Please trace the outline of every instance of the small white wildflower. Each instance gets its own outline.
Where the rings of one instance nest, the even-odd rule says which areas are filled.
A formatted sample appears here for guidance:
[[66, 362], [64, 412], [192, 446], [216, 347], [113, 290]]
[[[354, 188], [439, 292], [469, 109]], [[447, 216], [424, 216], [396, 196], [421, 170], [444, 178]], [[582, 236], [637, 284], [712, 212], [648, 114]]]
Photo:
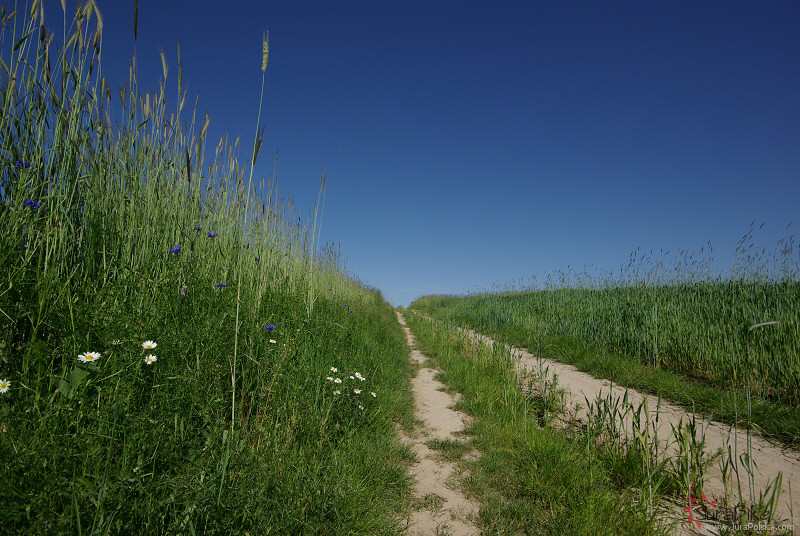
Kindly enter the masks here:
[[363, 405], [359, 404], [358, 407], [361, 411], [362, 410], [364, 409]]
[[148, 365], [149, 365], [153, 363], [157, 360], [157, 357], [154, 355], [150, 354], [144, 358], [144, 362]]
[[270, 339], [269, 338], [269, 343], [274, 344], [278, 343], [277, 342], [276, 340]]
[[88, 363], [93, 362], [100, 358], [101, 354], [97, 352], [87, 352], [78, 356], [78, 360], [84, 363]]
[[1, 381], [0, 379], [0, 393], [4, 393], [8, 392], [11, 382], [10, 381], [6, 379], [2, 379]]
[[326, 381], [332, 381], [330, 382], [334, 381], [334, 378], [330, 376], [329, 375], [326, 379], [328, 380]]
[[370, 394], [373, 398], [377, 396], [375, 392], [370, 392]]
[[354, 378], [355, 380], [354, 376], [350, 375], [352, 376], [349, 376], [349, 379], [353, 380]]
[[342, 382], [343, 381], [339, 378], [336, 378], [332, 381], [337, 384], [341, 384]]
[[360, 394], [361, 393], [361, 389], [356, 388], [352, 391], [356, 394]]
[[336, 396], [340, 395], [341, 393], [341, 391], [339, 390], [332, 391], [334, 392], [332, 393]]
[[153, 349], [158, 345], [154, 341], [148, 340], [142, 343], [142, 347], [147, 350]]
[[117, 346], [122, 344], [122, 341], [120, 340], [115, 340], [111, 342], [111, 344]]
[[338, 372], [338, 369], [335, 367], [331, 367], [330, 371], [335, 373]]
[[360, 380], [364, 380], [363, 379], [362, 375], [358, 372], [355, 372], [354, 376]]

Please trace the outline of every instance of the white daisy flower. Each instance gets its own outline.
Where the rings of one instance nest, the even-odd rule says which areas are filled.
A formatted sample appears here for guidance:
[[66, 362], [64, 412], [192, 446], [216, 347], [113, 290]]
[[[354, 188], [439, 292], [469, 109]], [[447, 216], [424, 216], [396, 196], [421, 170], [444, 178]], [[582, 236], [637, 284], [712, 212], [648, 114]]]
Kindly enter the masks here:
[[356, 394], [360, 394], [361, 393], [361, 389], [356, 388], [352, 391]]
[[11, 382], [10, 381], [6, 379], [2, 379], [1, 381], [0, 379], [0, 393], [4, 393], [8, 392]]
[[334, 380], [334, 378], [330, 376], [329, 375], [326, 379], [328, 380], [326, 381], [329, 381], [333, 382]]
[[87, 352], [78, 356], [78, 360], [84, 363], [88, 363], [93, 362], [100, 358], [101, 354], [97, 352]]
[[153, 363], [157, 360], [157, 357], [156, 356], [151, 354], [152, 355], [148, 355], [144, 358], [144, 362], [148, 365], [149, 365]]
[[338, 370], [336, 367], [331, 367], [330, 370], [335, 373], [339, 371]]
[[332, 381], [337, 384], [341, 384], [342, 382], [343, 381], [339, 378], [336, 378]]
[[370, 392], [370, 394], [373, 398], [377, 396], [375, 392]]
[[116, 346], [117, 345], [121, 345], [122, 343], [122, 341], [120, 340], [115, 340], [111, 342], [111, 344]]
[[142, 343], [142, 347], [147, 350], [153, 349], [158, 345], [154, 341], [148, 340]]
[[354, 376], [360, 380], [364, 380], [363, 379], [362, 375], [358, 372], [355, 372]]
[[269, 343], [276, 344], [277, 342], [276, 340], [270, 339], [269, 338]]
[[363, 405], [359, 404], [358, 406], [359, 410], [363, 410], [364, 409]]
[[340, 395], [341, 393], [341, 391], [339, 390], [332, 391], [334, 392], [332, 393], [336, 396]]

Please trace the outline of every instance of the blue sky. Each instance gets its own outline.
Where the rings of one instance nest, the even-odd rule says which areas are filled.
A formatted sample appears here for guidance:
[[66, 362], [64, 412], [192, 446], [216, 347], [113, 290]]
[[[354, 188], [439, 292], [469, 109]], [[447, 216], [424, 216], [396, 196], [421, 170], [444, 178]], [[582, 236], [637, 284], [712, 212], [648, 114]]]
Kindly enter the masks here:
[[[737, 242], [756, 221], [755, 246], [773, 248], [800, 211], [800, 3], [787, 1], [621, 2], [313, 2], [140, 0], [137, 49], [140, 87], [156, 87], [161, 73], [160, 48], [171, 63], [168, 83], [175, 87], [178, 42], [189, 94], [200, 91], [200, 111], [212, 114], [211, 139], [240, 136], [246, 152], [252, 146], [261, 80], [261, 38], [269, 29], [270, 51], [263, 112], [264, 144], [255, 176], [270, 176], [275, 149], [279, 152], [277, 175], [282, 190], [305, 212], [314, 205], [323, 168], [328, 176], [321, 239], [341, 247], [348, 269], [396, 305], [408, 305], [415, 297], [432, 293], [460, 293], [530, 281], [567, 268], [617, 270], [634, 250], [698, 250], [711, 241], [718, 268], [733, 262]], [[124, 83], [133, 50], [133, 0], [97, 0], [104, 17], [103, 71], [113, 86]], [[60, 29], [61, 2], [45, 0], [47, 19]]]

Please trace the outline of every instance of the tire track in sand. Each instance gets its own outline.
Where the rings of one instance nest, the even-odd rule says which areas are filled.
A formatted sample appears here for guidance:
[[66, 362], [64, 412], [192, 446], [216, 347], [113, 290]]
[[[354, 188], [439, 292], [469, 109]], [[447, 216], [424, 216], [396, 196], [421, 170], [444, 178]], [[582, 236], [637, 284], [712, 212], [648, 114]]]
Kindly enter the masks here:
[[[800, 453], [795, 450], [773, 445], [753, 432], [751, 436], [753, 459], [757, 467], [754, 480], [756, 497], [782, 472], [782, 486], [776, 510], [774, 525], [787, 524], [798, 530], [800, 507]], [[621, 398], [625, 395], [626, 389], [603, 379], [599, 379], [580, 371], [572, 365], [537, 357], [524, 349], [505, 345], [512, 355], [519, 358], [517, 365], [518, 377], [525, 378], [529, 373], [546, 368], [558, 377], [558, 387], [566, 390], [565, 407], [576, 410], [576, 417], [585, 422], [587, 415], [586, 399], [592, 403], [601, 395], [604, 399], [610, 391], [612, 398]], [[723, 423], [712, 421], [703, 421], [699, 414], [697, 418], [705, 434], [706, 452], [711, 454], [722, 448], [725, 453], [730, 445], [738, 450], [737, 460], [744, 498], [749, 501], [749, 495], [746, 470], [740, 458], [747, 446], [747, 431]], [[659, 408], [658, 438], [671, 438], [672, 426], [678, 426], [679, 421], [688, 422], [692, 414], [685, 409], [662, 399]], [[704, 485], [709, 497], [724, 497], [725, 493], [722, 477], [718, 464], [714, 463], [708, 470]], [[658, 397], [627, 388], [628, 398], [635, 408], [646, 399], [653, 416], [658, 403]], [[495, 344], [493, 340], [472, 330], [461, 330], [490, 348]], [[703, 533], [710, 534], [718, 533], [711, 526], [703, 525]], [[733, 489], [733, 500], [738, 499], [738, 492]], [[631, 422], [628, 418], [627, 430], [631, 430]], [[670, 448], [674, 453], [673, 444]]]
[[415, 494], [422, 508], [411, 513], [409, 534], [416, 536], [427, 536], [444, 533], [454, 536], [471, 536], [481, 534], [474, 523], [478, 513], [478, 506], [463, 495], [459, 490], [452, 487], [460, 475], [454, 463], [441, 460], [425, 443], [431, 439], [448, 440], [458, 440], [456, 433], [462, 430], [468, 421], [468, 416], [451, 408], [457, 400], [444, 391], [444, 387], [435, 377], [437, 371], [425, 366], [426, 357], [414, 347], [414, 338], [401, 313], [396, 311], [397, 317], [406, 334], [407, 342], [411, 350], [411, 360], [422, 366], [412, 381], [416, 418], [425, 424], [417, 438], [409, 438], [401, 433], [402, 440], [411, 446], [419, 461], [410, 469], [415, 481]]

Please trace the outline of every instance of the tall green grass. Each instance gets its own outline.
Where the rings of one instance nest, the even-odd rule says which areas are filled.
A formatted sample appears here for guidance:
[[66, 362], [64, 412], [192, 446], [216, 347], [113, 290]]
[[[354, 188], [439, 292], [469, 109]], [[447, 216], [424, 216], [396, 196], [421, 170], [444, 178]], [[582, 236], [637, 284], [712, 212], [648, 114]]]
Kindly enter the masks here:
[[[800, 438], [796, 408], [800, 400], [800, 267], [792, 239], [783, 240], [774, 255], [752, 253], [752, 229], [740, 244], [733, 272], [724, 276], [714, 275], [709, 263], [691, 260], [692, 255], [684, 253], [668, 272], [663, 261], [635, 260], [617, 274], [593, 277], [588, 273], [563, 272], [547, 279], [546, 288], [465, 296], [431, 296], [418, 299], [410, 307], [451, 319], [482, 332], [495, 335], [544, 355], [575, 354], [567, 360], [585, 362], [585, 367], [600, 372], [617, 362], [607, 356], [621, 356], [633, 364], [627, 367], [635, 377], [664, 376], [651, 389], [671, 399], [682, 394], [665, 392], [660, 387], [673, 382], [674, 373], [699, 386], [706, 386], [719, 391], [747, 392], [748, 387], [756, 401], [790, 417], [792, 430], [779, 423], [772, 432], [793, 443]], [[598, 354], [591, 366], [581, 354]], [[767, 322], [777, 322], [749, 332], [751, 327]], [[745, 413], [746, 403], [738, 406], [739, 414]], [[735, 409], [728, 411], [732, 420]]]
[[[238, 142], [221, 141], [206, 162], [209, 119], [188, 106], [180, 61], [170, 98], [166, 58], [156, 91], [140, 91], [133, 58], [129, 81], [118, 88], [101, 76], [102, 19], [92, 0], [80, 7], [70, 25], [64, 12], [65, 44], [57, 49], [39, 3], [2, 11], [0, 97], [0, 379], [8, 381], [0, 399], [0, 531], [4, 534], [280, 534], [395, 533], [409, 487], [405, 470], [410, 454], [393, 440], [393, 422], [409, 415], [407, 348], [390, 306], [379, 295], [347, 274], [335, 250], [318, 247], [319, 219], [304, 223], [270, 181], [251, 181], [261, 136], [255, 138], [253, 152], [242, 159]], [[330, 367], [365, 377], [333, 389]], [[354, 403], [354, 387], [376, 395]], [[261, 72], [266, 70], [267, 38]], [[349, 388], [347, 398], [334, 393]]]

